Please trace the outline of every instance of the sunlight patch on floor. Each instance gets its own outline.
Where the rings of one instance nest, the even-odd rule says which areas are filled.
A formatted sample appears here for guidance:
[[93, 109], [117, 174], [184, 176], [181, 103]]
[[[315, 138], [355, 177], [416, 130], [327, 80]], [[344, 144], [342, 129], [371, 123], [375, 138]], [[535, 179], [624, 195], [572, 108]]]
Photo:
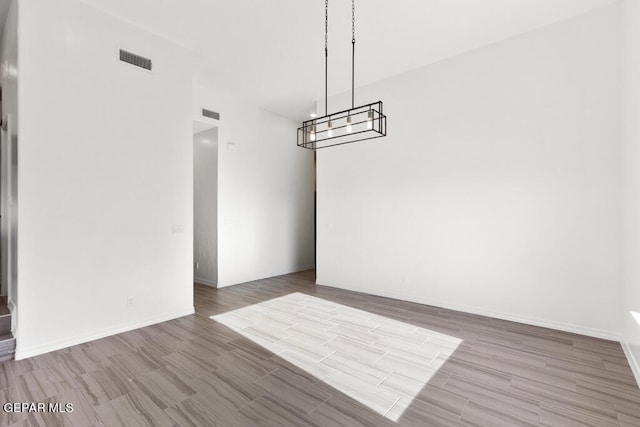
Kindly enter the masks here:
[[294, 293], [284, 296], [210, 317], [262, 346], [287, 361], [391, 420], [397, 421], [419, 392], [461, 343], [461, 339], [336, 303], [301, 293]]

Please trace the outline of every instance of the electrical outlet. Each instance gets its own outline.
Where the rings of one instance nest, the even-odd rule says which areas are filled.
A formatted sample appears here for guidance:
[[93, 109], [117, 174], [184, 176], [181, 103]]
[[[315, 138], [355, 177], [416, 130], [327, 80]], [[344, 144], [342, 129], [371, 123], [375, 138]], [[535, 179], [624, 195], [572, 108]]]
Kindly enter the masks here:
[[128, 299], [127, 297], [127, 305], [128, 307], [132, 307], [134, 304], [134, 299], [133, 297], [129, 297]]
[[199, 262], [196, 262], [195, 265], [195, 269], [198, 270], [199, 270]]

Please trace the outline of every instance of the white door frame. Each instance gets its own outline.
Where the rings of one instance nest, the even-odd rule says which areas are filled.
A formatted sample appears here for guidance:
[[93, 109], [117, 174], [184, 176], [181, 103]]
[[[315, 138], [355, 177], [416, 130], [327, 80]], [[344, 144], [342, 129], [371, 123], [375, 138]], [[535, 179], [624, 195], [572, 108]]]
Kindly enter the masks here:
[[1, 156], [2, 189], [1, 206], [1, 234], [4, 238], [2, 245], [2, 281], [7, 293], [7, 300], [12, 301], [11, 289], [12, 265], [11, 240], [12, 236], [11, 227], [11, 222], [12, 218], [11, 211], [14, 203], [12, 191], [13, 177], [13, 169], [12, 164], [13, 150], [11, 138], [12, 132], [12, 124], [11, 115], [7, 114], [2, 120], [0, 146], [2, 151]]

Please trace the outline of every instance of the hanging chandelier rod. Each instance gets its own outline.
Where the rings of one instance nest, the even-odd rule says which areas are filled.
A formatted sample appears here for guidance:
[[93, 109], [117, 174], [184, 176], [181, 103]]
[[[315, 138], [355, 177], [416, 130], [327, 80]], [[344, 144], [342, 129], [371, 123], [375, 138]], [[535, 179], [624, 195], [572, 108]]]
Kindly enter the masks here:
[[[328, 115], [328, 0], [325, 0], [325, 116]], [[352, 0], [352, 95], [352, 108], [355, 108], [355, 46], [356, 42], [355, 35], [355, 0]]]
[[325, 116], [328, 115], [328, 0], [325, 0]]
[[355, 36], [355, 0], [352, 0], [352, 108], [355, 108], [355, 44], [356, 43]]

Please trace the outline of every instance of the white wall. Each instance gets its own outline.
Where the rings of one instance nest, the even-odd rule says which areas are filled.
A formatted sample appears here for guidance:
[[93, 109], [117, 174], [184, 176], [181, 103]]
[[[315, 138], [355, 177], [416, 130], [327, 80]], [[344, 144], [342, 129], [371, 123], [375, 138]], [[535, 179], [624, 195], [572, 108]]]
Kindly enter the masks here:
[[[622, 20], [621, 31], [622, 59], [621, 63], [622, 77], [622, 164], [622, 185], [623, 193], [622, 228], [623, 262], [621, 312], [622, 322], [623, 344], [638, 382], [640, 383], [640, 290], [640, 251], [640, 81], [640, 2], [633, 0], [624, 0], [620, 3]], [[638, 319], [633, 318], [632, 313], [638, 313]]]
[[[356, 104], [382, 99], [388, 118], [389, 137], [318, 151], [318, 208], [317, 283], [607, 337], [618, 336], [619, 220], [617, 41], [618, 9], [615, 5], [356, 90]], [[347, 96], [331, 101], [337, 111], [349, 104]]]
[[[14, 312], [17, 299], [17, 275], [15, 251], [17, 246], [17, 201], [13, 200], [9, 204], [9, 184], [12, 184], [14, 195], [17, 188], [17, 171], [18, 113], [18, 68], [18, 43], [17, 39], [18, 33], [17, 25], [18, 21], [18, 3], [14, 0], [10, 5], [3, 31], [0, 47], [0, 84], [2, 88], [2, 116], [4, 121], [8, 119], [11, 123], [3, 134], [0, 157], [2, 163], [0, 167], [1, 204], [2, 227], [0, 231], [0, 238], [2, 295], [9, 295], [9, 304]], [[9, 250], [14, 250], [14, 257], [9, 257]], [[9, 149], [9, 138], [11, 142], [11, 149]], [[9, 173], [13, 174], [10, 180]]]
[[218, 131], [217, 127], [196, 133], [193, 138], [194, 144], [194, 278], [195, 282], [215, 287], [217, 283], [217, 179]]
[[296, 131], [297, 123], [265, 111], [249, 100], [239, 98], [225, 89], [194, 86], [194, 118], [200, 117], [200, 108], [205, 107], [220, 112], [218, 167], [218, 287], [274, 276], [313, 267], [313, 154], [296, 146]]
[[[20, 3], [19, 27], [20, 109], [19, 203], [19, 255], [20, 293], [16, 358], [21, 358], [193, 312], [192, 263], [193, 239], [191, 76], [188, 54], [180, 48], [74, 0], [33, 0]], [[119, 47], [153, 58], [152, 73], [118, 61]], [[184, 225], [184, 233], [173, 234], [173, 225]]]

